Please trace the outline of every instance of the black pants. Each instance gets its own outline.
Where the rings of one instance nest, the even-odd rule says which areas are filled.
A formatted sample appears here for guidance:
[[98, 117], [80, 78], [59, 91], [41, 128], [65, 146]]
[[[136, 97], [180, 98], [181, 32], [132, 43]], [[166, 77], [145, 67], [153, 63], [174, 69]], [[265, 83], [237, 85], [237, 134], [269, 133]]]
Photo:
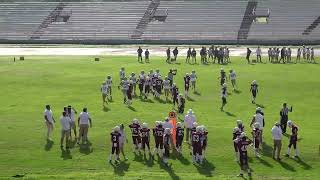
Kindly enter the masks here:
[[184, 112], [184, 105], [180, 105], [178, 109], [178, 113], [183, 114]]
[[281, 118], [281, 127], [282, 133], [285, 133], [286, 131], [288, 119], [288, 116], [287, 115], [283, 115]]

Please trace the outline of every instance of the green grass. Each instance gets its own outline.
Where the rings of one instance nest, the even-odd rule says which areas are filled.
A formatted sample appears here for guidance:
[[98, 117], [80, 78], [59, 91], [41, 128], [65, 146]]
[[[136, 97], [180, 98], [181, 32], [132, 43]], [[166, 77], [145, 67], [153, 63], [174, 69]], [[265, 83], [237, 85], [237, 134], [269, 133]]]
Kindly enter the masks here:
[[[250, 82], [255, 78], [260, 86], [257, 103], [264, 106], [266, 125], [264, 136], [266, 144], [264, 148], [265, 152], [261, 160], [254, 158], [251, 148], [249, 147], [250, 165], [253, 170], [253, 179], [316, 179], [320, 177], [319, 139], [320, 125], [318, 115], [319, 110], [320, 68], [319, 64], [266, 64], [248, 65], [243, 58], [233, 57], [232, 64], [223, 67], [227, 70], [233, 68], [237, 73], [240, 93], [236, 94], [229, 90], [228, 102], [225, 113], [219, 110], [220, 102], [220, 91], [218, 79], [220, 65], [187, 65], [180, 59], [181, 64], [165, 64], [163, 58], [152, 58], [150, 64], [137, 64], [135, 57], [103, 57], [100, 62], [94, 62], [93, 57], [75, 56], [32, 56], [23, 61], [13, 63], [10, 57], [0, 57], [0, 82], [1, 86], [0, 107], [0, 178], [6, 179], [16, 175], [23, 175], [27, 179], [172, 179], [234, 179], [239, 170], [238, 165], [233, 161], [232, 130], [237, 119], [243, 119], [249, 133], [248, 125], [257, 105], [251, 104], [249, 89]], [[202, 167], [192, 165], [188, 149], [184, 143], [184, 159], [170, 159], [173, 169], [168, 169], [161, 166], [156, 159], [153, 163], [149, 161], [145, 162], [141, 157], [135, 157], [131, 150], [131, 138], [125, 149], [129, 157], [129, 161], [121, 163], [119, 167], [113, 167], [105, 161], [110, 152], [109, 141], [109, 135], [111, 128], [120, 123], [128, 124], [135, 117], [152, 125], [155, 121], [164, 118], [171, 109], [171, 104], [163, 104], [154, 99], [149, 103], [134, 99], [131, 110], [122, 104], [121, 93], [113, 86], [114, 102], [110, 103], [107, 109], [102, 108], [99, 88], [106, 75], [111, 74], [114, 80], [114, 84], [118, 84], [118, 71], [121, 66], [125, 67], [127, 73], [159, 68], [164, 76], [170, 68], [178, 68], [178, 74], [175, 78], [179, 87], [183, 87], [182, 77], [185, 73], [195, 69], [199, 77], [198, 88], [200, 95], [191, 94], [192, 101], [186, 101], [186, 109], [192, 108], [196, 114], [200, 124], [207, 125], [209, 132], [209, 137], [207, 157], [208, 162]], [[60, 116], [63, 106], [71, 104], [79, 111], [86, 105], [93, 119], [93, 127], [89, 131], [89, 136], [92, 146], [88, 149], [72, 148], [69, 156], [62, 152], [59, 147], [60, 129], [59, 120], [55, 127], [53, 137], [54, 143], [51, 148], [46, 146], [43, 112], [45, 104], [51, 104], [56, 120]], [[290, 113], [290, 118], [300, 126], [299, 134], [300, 140], [298, 144], [301, 154], [301, 161], [283, 158], [282, 164], [271, 159], [271, 150], [272, 142], [270, 134], [270, 130], [275, 121], [279, 120], [279, 111], [283, 102], [287, 102], [294, 107], [294, 112]], [[289, 141], [285, 138], [283, 142], [283, 154]]]

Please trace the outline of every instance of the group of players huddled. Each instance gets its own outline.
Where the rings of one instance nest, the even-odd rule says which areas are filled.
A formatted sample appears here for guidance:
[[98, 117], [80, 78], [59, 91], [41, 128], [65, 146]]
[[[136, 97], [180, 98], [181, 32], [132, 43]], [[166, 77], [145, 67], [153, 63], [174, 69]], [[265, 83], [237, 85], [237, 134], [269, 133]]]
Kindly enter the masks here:
[[[155, 154], [160, 158], [161, 158], [164, 165], [169, 166], [168, 160], [171, 153], [175, 153], [180, 156], [182, 156], [182, 147], [184, 136], [185, 136], [183, 123], [178, 122], [175, 128], [169, 121], [169, 118], [167, 117], [164, 122], [160, 121], [156, 121], [154, 127], [151, 129], [149, 128], [147, 123], [140, 123], [138, 119], [134, 118], [129, 126], [131, 131], [133, 147], [135, 154], [138, 150], [139, 153], [143, 152], [144, 157], [146, 158], [147, 154], [149, 154], [149, 158], [154, 159]], [[207, 139], [208, 131], [204, 125], [198, 125], [197, 122], [194, 122], [191, 131], [188, 144], [190, 149], [190, 153], [192, 156], [192, 160], [194, 164], [202, 164], [205, 157], [205, 152], [207, 145]], [[124, 127], [123, 125], [119, 126], [115, 126], [110, 134], [111, 136], [112, 150], [109, 158], [109, 162], [112, 163], [112, 156], [115, 155], [115, 163], [118, 163], [120, 159], [120, 150], [123, 154], [126, 161], [127, 159], [123, 152], [123, 148], [126, 140], [125, 136]], [[150, 145], [151, 133], [154, 138], [154, 142], [155, 146], [152, 152]], [[148, 152], [146, 154], [146, 149]]]

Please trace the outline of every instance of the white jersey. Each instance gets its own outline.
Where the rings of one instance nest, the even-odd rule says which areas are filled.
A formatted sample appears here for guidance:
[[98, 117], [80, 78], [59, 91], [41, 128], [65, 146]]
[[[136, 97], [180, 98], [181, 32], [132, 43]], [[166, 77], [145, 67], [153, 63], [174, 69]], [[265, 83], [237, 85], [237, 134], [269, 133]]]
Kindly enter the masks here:
[[112, 78], [106, 80], [106, 85], [109, 87], [113, 86], [112, 85]]
[[258, 113], [253, 116], [255, 120], [255, 123], [258, 123], [260, 127], [260, 129], [263, 129], [263, 121], [264, 117], [259, 113]]
[[120, 130], [119, 132], [120, 134], [119, 139], [119, 143], [122, 144], [124, 143], [126, 138], [125, 137], [125, 131], [124, 130]]
[[191, 82], [195, 82], [197, 78], [196, 73], [191, 73], [190, 76], [190, 80]]
[[102, 94], [107, 94], [108, 92], [108, 86], [107, 85], [103, 85], [102, 84], [101, 89]]
[[165, 80], [164, 82], [163, 80], [163, 85], [164, 89], [170, 89], [170, 81], [169, 80]]
[[122, 89], [124, 90], [128, 90], [129, 88], [129, 82], [128, 81], [124, 81], [122, 85]]
[[119, 75], [121, 80], [122, 79], [125, 77], [125, 71], [120, 70]]
[[145, 75], [144, 74], [140, 74], [139, 79], [141, 80], [145, 80]]
[[130, 79], [134, 85], [135, 83], [136, 85], [137, 80], [136, 76], [131, 76]]
[[261, 55], [262, 53], [260, 48], [257, 48], [256, 53], [256, 55]]
[[235, 80], [236, 78], [236, 73], [235, 72], [231, 72], [229, 75], [231, 80]]

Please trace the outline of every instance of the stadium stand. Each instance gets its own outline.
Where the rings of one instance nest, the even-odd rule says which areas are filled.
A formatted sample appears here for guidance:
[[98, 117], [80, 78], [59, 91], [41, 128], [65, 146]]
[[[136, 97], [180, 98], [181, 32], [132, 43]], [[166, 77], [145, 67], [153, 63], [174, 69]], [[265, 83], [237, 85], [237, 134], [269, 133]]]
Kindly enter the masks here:
[[[24, 2], [11, 0], [0, 3], [0, 42], [23, 40], [30, 40], [27, 42], [62, 42], [84, 41], [88, 40], [92, 41], [117, 42], [125, 43], [148, 42], [172, 42], [176, 43], [189, 41], [210, 42], [214, 41], [222, 43], [255, 43], [272, 42], [276, 44], [283, 41], [287, 41], [300, 43], [313, 41], [319, 43], [320, 39], [319, 20], [319, 13], [320, 5], [319, 0], [244, 0], [155, 0], [117, 0], [74, 1], [66, 0], [61, 2], [50, 0]], [[270, 14], [266, 23], [259, 23], [254, 21], [256, 17], [253, 11], [266, 11]], [[67, 14], [69, 18], [62, 18], [64, 21], [57, 21], [62, 14]], [[165, 14], [164, 18], [154, 18], [155, 14], [160, 15]], [[163, 19], [163, 21], [158, 21], [154, 19]]]

